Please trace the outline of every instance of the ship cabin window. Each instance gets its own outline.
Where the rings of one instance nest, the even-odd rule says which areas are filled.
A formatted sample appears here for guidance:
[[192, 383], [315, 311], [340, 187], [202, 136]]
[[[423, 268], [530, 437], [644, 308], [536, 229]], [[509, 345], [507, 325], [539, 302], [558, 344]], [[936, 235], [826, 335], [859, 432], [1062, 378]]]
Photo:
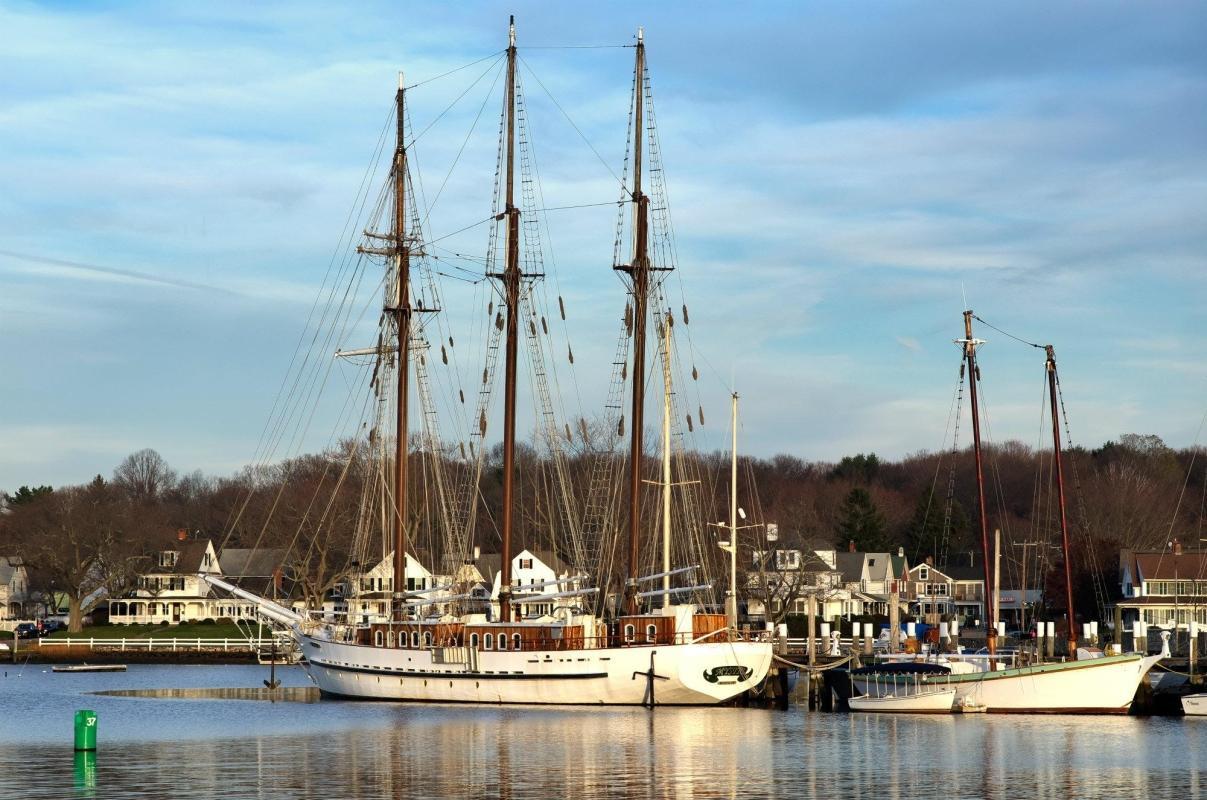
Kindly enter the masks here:
[[508, 638], [506, 633], [500, 633], [498, 636], [498, 648], [501, 652], [508, 649]]
[[411, 648], [419, 648], [419, 631], [411, 631]]
[[515, 633], [512, 638], [513, 638], [513, 649], [518, 651], [522, 649], [521, 646], [521, 634]]
[[491, 633], [486, 633], [484, 640], [484, 649], [488, 650], [492, 650], [494, 647], [494, 635]]
[[635, 638], [635, 626], [632, 624], [626, 624], [624, 627], [624, 641], [627, 643], [632, 643]]
[[646, 640], [648, 643], [652, 643], [656, 641], [657, 628], [655, 624], [648, 624], [646, 627]]
[[431, 631], [424, 631], [424, 647], [432, 647], [433, 639]]
[[383, 643], [383, 634], [381, 630], [376, 630], [374, 637], [374, 643], [376, 647], [381, 647]]
[[479, 645], [479, 633], [472, 633], [470, 636], [470, 648], [477, 649]]

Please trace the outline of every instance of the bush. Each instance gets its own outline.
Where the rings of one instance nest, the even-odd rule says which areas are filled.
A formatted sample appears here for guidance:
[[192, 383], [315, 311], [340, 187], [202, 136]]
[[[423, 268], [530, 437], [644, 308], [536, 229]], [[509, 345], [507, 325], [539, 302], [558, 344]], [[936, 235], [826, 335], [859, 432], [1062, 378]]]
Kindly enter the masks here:
[[216, 620], [212, 618], [205, 618], [205, 619], [198, 620], [196, 624], [201, 625], [212, 625], [216, 624]]

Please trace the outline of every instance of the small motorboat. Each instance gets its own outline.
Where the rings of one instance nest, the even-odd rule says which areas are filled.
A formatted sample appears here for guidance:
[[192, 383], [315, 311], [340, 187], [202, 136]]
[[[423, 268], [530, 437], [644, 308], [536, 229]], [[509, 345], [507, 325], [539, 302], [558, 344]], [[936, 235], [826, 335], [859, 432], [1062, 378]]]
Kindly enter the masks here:
[[52, 666], [52, 671], [57, 673], [60, 672], [66, 673], [83, 672], [126, 672], [127, 666], [123, 664], [111, 664], [97, 665], [81, 664], [79, 665], [56, 665]]
[[870, 695], [849, 698], [848, 703], [851, 710], [861, 712], [898, 713], [952, 713], [955, 704], [956, 688], [923, 689], [919, 691], [900, 694]]
[[1207, 694], [1201, 693], [1200, 694], [1186, 695], [1181, 698], [1182, 707], [1185, 715], [1190, 716], [1207, 716]]

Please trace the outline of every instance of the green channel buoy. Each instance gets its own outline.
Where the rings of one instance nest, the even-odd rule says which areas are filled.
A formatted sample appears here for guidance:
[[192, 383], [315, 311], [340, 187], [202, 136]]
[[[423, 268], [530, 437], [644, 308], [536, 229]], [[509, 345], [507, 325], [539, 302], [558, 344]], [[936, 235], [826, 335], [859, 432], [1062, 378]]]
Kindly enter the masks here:
[[74, 722], [74, 750], [79, 751], [95, 751], [97, 736], [97, 714], [91, 710], [78, 710], [75, 715]]

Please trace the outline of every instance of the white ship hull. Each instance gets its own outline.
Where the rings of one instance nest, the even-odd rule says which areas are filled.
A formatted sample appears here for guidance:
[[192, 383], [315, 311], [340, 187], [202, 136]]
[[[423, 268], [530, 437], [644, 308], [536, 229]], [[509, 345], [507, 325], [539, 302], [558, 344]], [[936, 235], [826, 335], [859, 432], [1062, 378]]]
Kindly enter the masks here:
[[294, 633], [307, 660], [306, 669], [323, 694], [347, 698], [429, 702], [602, 705], [711, 705], [729, 700], [758, 685], [768, 673], [773, 653], [771, 642], [699, 643], [549, 651], [472, 651], [464, 647], [421, 649], [392, 649], [329, 641], [299, 632]]
[[886, 713], [952, 713], [956, 695], [956, 689], [948, 687], [897, 695], [853, 697], [848, 701], [851, 711]]
[[[971, 703], [986, 706], [988, 713], [1118, 714], [1127, 713], [1139, 685], [1151, 668], [1162, 657], [1132, 654], [965, 674], [929, 675], [922, 679], [922, 685], [929, 687], [953, 687], [956, 691], [956, 704]], [[865, 675], [852, 678], [855, 687], [866, 693], [878, 680]], [[893, 677], [880, 675], [878, 679], [880, 686], [894, 681]], [[903, 684], [914, 685], [914, 677], [895, 679]]]
[[1189, 716], [1207, 716], [1207, 694], [1195, 694], [1181, 697], [1181, 703], [1184, 713]]

